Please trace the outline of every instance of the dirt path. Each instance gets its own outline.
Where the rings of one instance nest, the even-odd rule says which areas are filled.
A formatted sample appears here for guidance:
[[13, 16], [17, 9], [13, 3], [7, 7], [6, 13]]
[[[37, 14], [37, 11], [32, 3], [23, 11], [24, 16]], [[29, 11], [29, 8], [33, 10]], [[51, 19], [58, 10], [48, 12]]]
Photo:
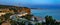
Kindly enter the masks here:
[[7, 22], [4, 22], [0, 25], [11, 25], [10, 22], [6, 21]]

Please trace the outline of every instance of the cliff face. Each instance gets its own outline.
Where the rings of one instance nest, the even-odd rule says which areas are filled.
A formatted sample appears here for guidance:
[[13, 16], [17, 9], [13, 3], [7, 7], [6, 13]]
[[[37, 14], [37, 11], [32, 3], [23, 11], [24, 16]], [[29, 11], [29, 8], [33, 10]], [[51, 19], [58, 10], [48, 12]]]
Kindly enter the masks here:
[[22, 8], [17, 11], [21, 13], [26, 13], [30, 14], [30, 9], [28, 8]]
[[4, 13], [5, 11], [8, 12], [14, 12], [15, 11], [19, 13], [24, 13], [25, 12], [29, 14], [30, 14], [30, 8], [25, 7], [21, 7], [11, 6], [0, 6], [0, 10], [1, 8]]
[[4, 13], [13, 12], [13, 10], [5, 9], [0, 9], [0, 13]]

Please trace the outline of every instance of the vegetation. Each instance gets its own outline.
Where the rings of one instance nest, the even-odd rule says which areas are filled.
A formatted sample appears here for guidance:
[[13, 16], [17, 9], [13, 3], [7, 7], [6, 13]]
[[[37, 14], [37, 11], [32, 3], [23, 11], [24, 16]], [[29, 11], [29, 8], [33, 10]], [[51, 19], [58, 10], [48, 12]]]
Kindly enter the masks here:
[[34, 25], [43, 25], [41, 23], [37, 23]]
[[46, 23], [46, 25], [54, 25], [55, 20], [51, 17], [53, 16], [47, 16], [45, 17]]
[[[17, 21], [12, 20], [10, 21], [11, 25], [25, 25], [26, 22], [29, 22], [27, 23], [28, 25], [33, 25], [31, 24], [32, 22], [36, 22], [35, 25], [60, 25], [60, 22], [57, 22], [56, 19], [53, 19], [53, 17], [52, 16], [48, 16], [49, 15], [45, 16], [45, 22], [42, 21], [42, 23], [38, 23], [38, 22], [36, 22], [37, 19], [35, 18], [35, 20], [31, 22], [30, 22], [31, 18], [33, 15], [30, 14], [30, 15], [23, 16], [21, 17], [22, 19], [19, 20]], [[5, 22], [6, 20], [10, 20], [10, 16], [13, 15], [12, 13], [7, 13], [5, 15], [1, 16], [0, 18], [2, 17], [2, 18], [4, 18]], [[15, 13], [16, 15], [18, 13], [16, 8], [9, 8], [10, 10], [14, 10]], [[2, 19], [0, 19], [0, 25], [1, 25], [2, 22]], [[0, 8], [6, 7], [5, 6], [0, 6]], [[26, 8], [25, 6], [24, 8]], [[20, 21], [19, 23], [18, 21]], [[26, 19], [26, 20], [23, 20]], [[8, 7], [8, 6], [7, 7]], [[22, 7], [23, 8], [23, 7]], [[28, 21], [27, 20], [28, 20]]]
[[27, 16], [22, 16], [22, 18], [27, 18], [25, 19], [30, 20], [33, 15], [25, 15]]
[[8, 20], [12, 14], [10, 13], [6, 13], [4, 16], [5, 20]]
[[[51, 17], [53, 16], [47, 16], [49, 15], [45, 16], [45, 18], [46, 22], [38, 23], [37, 21], [35, 25], [60, 25], [60, 22], [56, 22], [56, 20]], [[27, 22], [30, 24], [28, 24], [28, 25], [32, 25], [30, 21], [30, 23], [29, 23], [30, 19], [32, 19], [30, 18], [34, 15], [27, 15], [24, 17], [25, 16], [21, 17], [24, 18], [28, 20], [29, 20], [29, 21], [22, 20], [22, 22], [19, 22], [11, 20], [11, 25], [25, 25], [26, 21]], [[12, 14], [10, 13], [8, 13], [4, 15], [5, 20], [8, 20], [9, 18]], [[0, 22], [1, 24], [1, 19]]]
[[0, 25], [2, 24], [2, 20], [0, 18]]
[[58, 24], [56, 20], [51, 17], [53, 16], [47, 16], [49, 15], [45, 16], [45, 17], [46, 22], [44, 23], [43, 21], [43, 24], [50, 25], [60, 25], [60, 24], [59, 22]]

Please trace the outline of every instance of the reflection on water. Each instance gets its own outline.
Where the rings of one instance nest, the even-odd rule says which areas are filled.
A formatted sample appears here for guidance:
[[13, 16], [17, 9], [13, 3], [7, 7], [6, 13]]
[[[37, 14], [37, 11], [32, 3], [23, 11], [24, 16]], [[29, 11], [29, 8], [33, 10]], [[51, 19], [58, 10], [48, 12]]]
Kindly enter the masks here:
[[35, 15], [36, 16], [38, 16], [43, 18], [47, 15], [52, 16], [54, 16], [52, 17], [58, 20], [60, 20], [60, 9], [54, 9], [42, 10], [31, 9], [31, 13]]

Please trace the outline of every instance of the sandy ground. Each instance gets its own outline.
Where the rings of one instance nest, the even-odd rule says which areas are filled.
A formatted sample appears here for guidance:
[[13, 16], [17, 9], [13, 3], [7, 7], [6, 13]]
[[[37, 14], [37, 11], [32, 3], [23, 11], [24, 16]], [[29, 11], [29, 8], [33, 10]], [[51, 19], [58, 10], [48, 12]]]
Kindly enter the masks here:
[[11, 25], [10, 22], [6, 21], [7, 22], [4, 22], [0, 25]]

